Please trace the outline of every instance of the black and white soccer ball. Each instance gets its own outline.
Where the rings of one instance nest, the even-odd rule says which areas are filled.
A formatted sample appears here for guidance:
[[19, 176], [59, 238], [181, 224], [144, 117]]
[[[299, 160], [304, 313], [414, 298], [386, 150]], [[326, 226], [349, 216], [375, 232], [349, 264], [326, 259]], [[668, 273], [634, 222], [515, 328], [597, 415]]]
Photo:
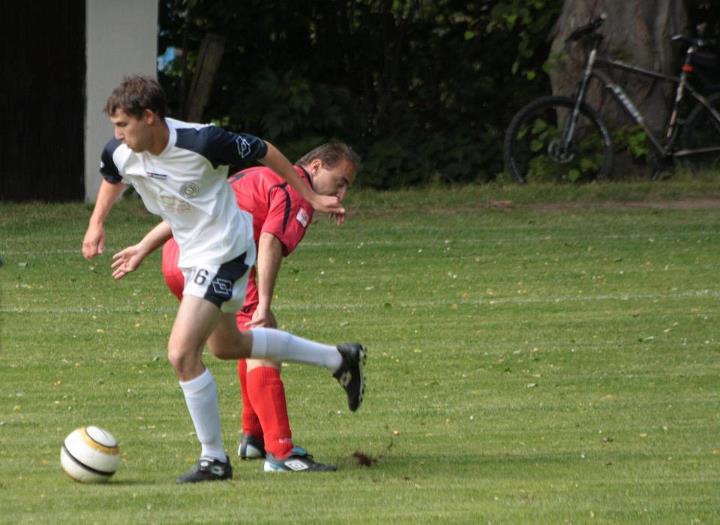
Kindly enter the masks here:
[[120, 459], [118, 442], [110, 432], [96, 426], [88, 426], [76, 429], [65, 438], [60, 455], [61, 465], [65, 472], [74, 480], [85, 483], [102, 483], [107, 481], [117, 470], [120, 464]]

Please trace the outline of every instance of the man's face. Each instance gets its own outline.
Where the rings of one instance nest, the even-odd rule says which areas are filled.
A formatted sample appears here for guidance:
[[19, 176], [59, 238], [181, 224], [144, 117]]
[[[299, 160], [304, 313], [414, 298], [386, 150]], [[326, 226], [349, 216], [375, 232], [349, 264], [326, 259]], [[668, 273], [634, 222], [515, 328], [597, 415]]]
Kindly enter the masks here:
[[110, 116], [110, 118], [114, 126], [114, 135], [116, 139], [121, 141], [135, 152], [142, 152], [148, 150], [152, 143], [151, 127], [150, 126], [155, 116], [151, 111], [146, 110], [141, 119], [128, 114], [123, 110], [119, 108]]
[[309, 171], [313, 176], [313, 186], [316, 192], [322, 195], [337, 196], [341, 203], [349, 188], [352, 184], [355, 178], [355, 171], [351, 163], [344, 159], [339, 162], [332, 169], [328, 169], [319, 159], [314, 159], [309, 165]]

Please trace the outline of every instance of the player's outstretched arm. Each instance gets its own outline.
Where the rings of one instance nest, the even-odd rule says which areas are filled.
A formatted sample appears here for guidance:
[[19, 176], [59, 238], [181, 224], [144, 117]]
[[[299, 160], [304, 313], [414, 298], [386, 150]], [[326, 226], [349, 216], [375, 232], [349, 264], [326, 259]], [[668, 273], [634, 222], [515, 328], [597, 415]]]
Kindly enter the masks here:
[[276, 322], [271, 307], [275, 287], [283, 256], [282, 242], [271, 233], [265, 232], [260, 235], [258, 242], [258, 253], [256, 267], [256, 277], [258, 293], [258, 304], [248, 326], [253, 327], [276, 327]]
[[82, 249], [83, 256], [88, 260], [90, 260], [104, 252], [105, 244], [105, 235], [104, 222], [114, 204], [126, 188], [126, 185], [119, 183], [114, 184], [103, 180], [101, 184], [91, 218], [83, 240]]
[[166, 242], [173, 235], [169, 225], [163, 221], [154, 228], [137, 244], [126, 248], [113, 255], [112, 270], [112, 275], [114, 279], [119, 280], [129, 273], [135, 271], [146, 257]]
[[260, 161], [269, 167], [288, 182], [300, 195], [312, 205], [315, 210], [333, 214], [337, 217], [345, 215], [345, 210], [337, 196], [321, 195], [316, 193], [306, 185], [302, 181], [287, 158], [276, 148], [270, 143], [266, 141], [267, 149], [267, 154]]

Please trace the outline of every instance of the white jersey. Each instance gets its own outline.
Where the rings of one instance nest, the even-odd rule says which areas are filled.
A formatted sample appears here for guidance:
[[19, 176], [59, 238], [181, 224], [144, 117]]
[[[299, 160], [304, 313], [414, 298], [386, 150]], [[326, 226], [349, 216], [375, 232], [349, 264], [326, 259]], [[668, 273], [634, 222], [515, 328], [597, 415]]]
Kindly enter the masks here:
[[158, 156], [147, 152], [136, 153], [116, 138], [107, 143], [102, 154], [100, 172], [107, 181], [113, 183], [122, 182], [133, 186], [150, 212], [159, 215], [170, 225], [180, 249], [179, 267], [187, 269], [201, 263], [222, 264], [244, 253], [253, 243], [252, 216], [238, 208], [232, 188], [227, 183], [228, 165], [240, 166], [251, 160], [264, 157], [268, 148], [264, 141], [252, 135], [231, 133], [215, 126], [187, 123], [167, 118], [169, 138], [166, 148]]

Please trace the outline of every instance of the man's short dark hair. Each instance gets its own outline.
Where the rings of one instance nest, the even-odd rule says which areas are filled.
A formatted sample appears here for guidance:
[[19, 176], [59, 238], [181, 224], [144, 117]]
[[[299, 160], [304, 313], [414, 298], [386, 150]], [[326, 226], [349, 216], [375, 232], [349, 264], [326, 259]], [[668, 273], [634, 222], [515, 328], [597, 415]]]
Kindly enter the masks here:
[[332, 140], [329, 142], [321, 145], [315, 148], [304, 155], [295, 163], [303, 167], [309, 165], [312, 161], [317, 159], [321, 160], [324, 166], [329, 169], [334, 168], [337, 164], [343, 160], [348, 161], [353, 167], [356, 172], [360, 170], [361, 164], [360, 156], [349, 146], [343, 142], [336, 140]]
[[126, 113], [140, 119], [147, 108], [162, 118], [166, 116], [167, 104], [165, 92], [157, 81], [151, 77], [134, 75], [125, 77], [122, 83], [115, 89], [107, 100], [104, 111], [111, 117], [117, 109], [121, 109]]

